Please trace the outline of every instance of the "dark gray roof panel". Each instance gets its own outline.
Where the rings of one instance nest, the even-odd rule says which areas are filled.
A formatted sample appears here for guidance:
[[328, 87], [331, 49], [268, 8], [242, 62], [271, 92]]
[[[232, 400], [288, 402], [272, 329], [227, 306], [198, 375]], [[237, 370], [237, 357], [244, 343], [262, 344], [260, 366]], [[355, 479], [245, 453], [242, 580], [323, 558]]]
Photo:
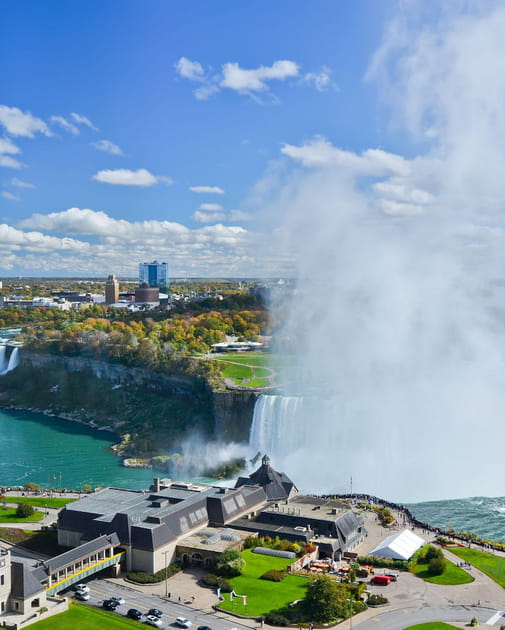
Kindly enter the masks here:
[[94, 553], [98, 552], [111, 546], [116, 546], [120, 544], [118, 536], [114, 533], [106, 536], [105, 535], [90, 541], [44, 562], [44, 565], [51, 573], [72, 564], [81, 558]]

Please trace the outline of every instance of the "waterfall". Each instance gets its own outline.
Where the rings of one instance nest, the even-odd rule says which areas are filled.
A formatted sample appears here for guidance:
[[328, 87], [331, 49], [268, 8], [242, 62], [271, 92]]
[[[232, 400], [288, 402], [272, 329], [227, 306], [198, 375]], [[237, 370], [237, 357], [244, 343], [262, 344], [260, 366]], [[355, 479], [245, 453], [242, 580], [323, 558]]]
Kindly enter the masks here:
[[13, 348], [13, 349], [9, 357], [8, 364], [5, 356], [5, 346], [1, 346], [0, 353], [0, 375], [4, 375], [9, 372], [15, 369], [19, 364], [19, 350], [17, 347]]

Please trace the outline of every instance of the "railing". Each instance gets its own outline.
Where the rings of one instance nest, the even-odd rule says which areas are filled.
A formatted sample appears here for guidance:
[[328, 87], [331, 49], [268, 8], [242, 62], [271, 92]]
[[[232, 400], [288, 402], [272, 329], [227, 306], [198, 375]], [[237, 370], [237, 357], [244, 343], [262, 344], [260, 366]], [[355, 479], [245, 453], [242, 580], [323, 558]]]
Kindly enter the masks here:
[[125, 556], [125, 552], [120, 552], [97, 562], [71, 574], [65, 578], [53, 584], [49, 587], [46, 590], [47, 595], [53, 595], [91, 575], [103, 569], [121, 562]]

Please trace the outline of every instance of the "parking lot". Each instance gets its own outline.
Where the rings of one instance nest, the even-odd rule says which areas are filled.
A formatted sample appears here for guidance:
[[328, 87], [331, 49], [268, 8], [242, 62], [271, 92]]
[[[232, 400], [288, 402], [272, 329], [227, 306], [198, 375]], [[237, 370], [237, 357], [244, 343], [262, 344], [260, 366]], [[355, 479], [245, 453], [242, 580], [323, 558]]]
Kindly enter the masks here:
[[[242, 620], [231, 618], [221, 614], [187, 607], [181, 603], [146, 593], [136, 589], [132, 586], [119, 584], [106, 579], [95, 579], [87, 582], [90, 598], [87, 602], [80, 602], [81, 605], [89, 605], [101, 607], [104, 600], [109, 599], [113, 596], [121, 596], [126, 602], [117, 607], [114, 613], [124, 617], [130, 608], [138, 609], [144, 615], [141, 621], [144, 621], [149, 610], [155, 608], [163, 612], [161, 628], [180, 627], [174, 622], [179, 617], [183, 617], [189, 620], [195, 629], [201, 626], [207, 626], [214, 630], [229, 630], [233, 628], [248, 630], [252, 627], [259, 627], [258, 623], [247, 620], [247, 625], [241, 623]], [[70, 597], [72, 593], [70, 589], [65, 595]]]

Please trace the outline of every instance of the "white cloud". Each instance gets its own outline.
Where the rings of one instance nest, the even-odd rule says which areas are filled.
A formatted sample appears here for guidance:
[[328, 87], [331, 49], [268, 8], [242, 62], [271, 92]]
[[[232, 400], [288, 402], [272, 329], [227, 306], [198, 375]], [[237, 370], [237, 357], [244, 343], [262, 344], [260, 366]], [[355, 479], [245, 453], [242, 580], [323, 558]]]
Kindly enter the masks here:
[[197, 100], [207, 100], [211, 96], [216, 93], [220, 90], [218, 84], [210, 82], [201, 86], [194, 90], [194, 94]]
[[21, 152], [20, 148], [13, 143], [9, 138], [0, 138], [0, 167], [18, 168], [22, 168], [24, 165], [16, 159], [11, 157], [5, 154], [17, 154]]
[[37, 251], [40, 253], [45, 253], [56, 250], [71, 250], [77, 252], [81, 252], [90, 248], [90, 244], [69, 238], [59, 238], [45, 235], [40, 232], [24, 232], [4, 223], [0, 225], [0, 245], [4, 248], [16, 250], [22, 249], [25, 251]]
[[14, 194], [7, 191], [3, 191], [2, 194], [3, 197], [9, 200], [14, 201], [19, 201], [21, 198], [18, 196], [14, 195]]
[[219, 204], [215, 203], [203, 203], [199, 206], [198, 210], [205, 211], [222, 211], [223, 207]]
[[331, 69], [324, 65], [319, 72], [315, 73], [307, 73], [302, 77], [302, 82], [311, 86], [314, 87], [317, 91], [321, 92], [329, 89], [338, 90], [336, 83], [332, 80], [331, 75], [332, 74]]
[[195, 211], [192, 217], [195, 221], [203, 223], [215, 223], [219, 221], [223, 221], [226, 217], [225, 213], [219, 212], [207, 212]]
[[193, 186], [189, 187], [190, 192], [191, 191], [197, 193], [220, 194], [224, 194], [224, 190], [221, 188], [217, 186]]
[[253, 218], [251, 214], [245, 212], [238, 209], [234, 209], [236, 210], [231, 210], [229, 214], [229, 220], [232, 221], [247, 222], [252, 220]]
[[255, 69], [245, 69], [240, 67], [238, 63], [225, 63], [222, 67], [223, 78], [220, 83], [221, 87], [228, 88], [243, 94], [268, 90], [267, 82], [273, 80], [284, 80], [291, 77], [296, 77], [299, 73], [299, 66], [295, 62], [287, 60], [280, 60], [275, 62], [270, 66], [261, 66]]
[[50, 121], [60, 126], [66, 131], [74, 135], [78, 135], [80, 133], [78, 128], [73, 124], [68, 121], [62, 116], [58, 116], [52, 115]]
[[28, 111], [24, 112], [15, 107], [9, 107], [5, 105], [0, 105], [0, 123], [10, 135], [15, 136], [29, 137], [33, 138], [36, 133], [41, 133], [47, 136], [53, 135], [46, 123], [40, 119], [34, 116]]
[[16, 187], [28, 189], [33, 189], [37, 188], [34, 184], [27, 182], [21, 180], [15, 177], [11, 179], [11, 185]]
[[108, 140], [103, 139], [98, 141], [90, 143], [93, 147], [101, 151], [108, 153], [112, 155], [123, 155], [122, 149], [117, 145]]
[[171, 178], [164, 176], [157, 176], [152, 174], [147, 170], [142, 168], [135, 171], [127, 169], [103, 170], [96, 173], [93, 177], [96, 181], [116, 185], [134, 186], [145, 187], [149, 187], [161, 182], [169, 184], [174, 183]]
[[410, 166], [408, 161], [400, 155], [389, 153], [379, 149], [368, 149], [359, 154], [343, 150], [333, 145], [322, 137], [316, 137], [315, 139], [300, 146], [284, 144], [281, 150], [282, 153], [299, 162], [306, 167], [340, 166], [352, 173], [366, 175], [379, 175], [392, 174], [405, 175], [410, 172]]
[[98, 128], [92, 123], [90, 119], [84, 116], [74, 112], [70, 114], [75, 123], [84, 125], [94, 131], [98, 131]]
[[185, 57], [181, 57], [174, 65], [178, 74], [182, 77], [192, 80], [198, 81], [202, 81], [205, 75], [204, 70], [201, 64], [197, 61], [191, 61]]

